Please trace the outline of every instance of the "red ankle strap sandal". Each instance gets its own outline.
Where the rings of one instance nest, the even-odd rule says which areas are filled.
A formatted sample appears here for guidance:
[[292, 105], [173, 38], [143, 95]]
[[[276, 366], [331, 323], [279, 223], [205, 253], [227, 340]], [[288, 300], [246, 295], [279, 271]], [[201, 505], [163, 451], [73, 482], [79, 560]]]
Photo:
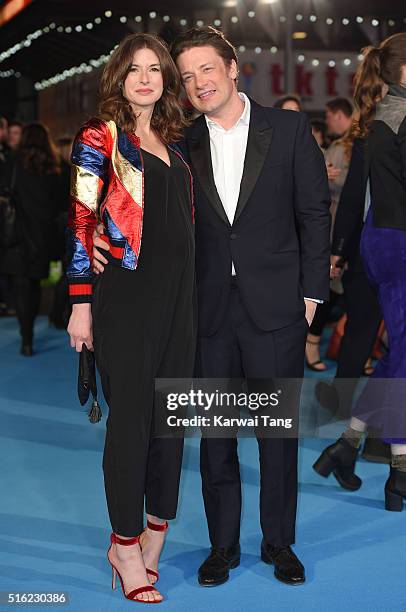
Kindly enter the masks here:
[[[153, 531], [158, 531], [162, 532], [168, 530], [169, 526], [168, 522], [166, 520], [164, 524], [159, 524], [153, 523], [148, 520], [147, 521], [147, 526], [144, 530], [144, 532], [148, 529], [149, 529]], [[149, 568], [146, 568], [147, 574], [148, 576], [152, 576], [155, 579], [153, 583], [154, 585], [159, 579], [159, 575], [158, 571], [153, 570]]]
[[[155, 604], [160, 603], [164, 600], [153, 600], [152, 601], [140, 599], [137, 597], [142, 593], [154, 591], [160, 593], [151, 585], [146, 585], [133, 590], [128, 593], [125, 592], [124, 584], [120, 574], [107, 555], [108, 560], [112, 568], [112, 589], [115, 589], [116, 585], [116, 576], [118, 575], [121, 585], [123, 593], [126, 599], [147, 604]], [[118, 536], [114, 533], [111, 533], [110, 538], [111, 544], [117, 544], [127, 546], [133, 545], [139, 543], [141, 537], [137, 536], [131, 538], [125, 539]]]

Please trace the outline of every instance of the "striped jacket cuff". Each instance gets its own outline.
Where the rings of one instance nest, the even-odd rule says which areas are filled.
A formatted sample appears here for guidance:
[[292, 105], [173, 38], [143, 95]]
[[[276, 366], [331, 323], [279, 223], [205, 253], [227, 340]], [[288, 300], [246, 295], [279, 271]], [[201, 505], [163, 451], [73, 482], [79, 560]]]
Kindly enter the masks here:
[[88, 303], [92, 302], [92, 298], [93, 288], [92, 283], [90, 279], [86, 279], [80, 280], [77, 279], [73, 280], [69, 280], [68, 288], [69, 298], [70, 304], [81, 303]]

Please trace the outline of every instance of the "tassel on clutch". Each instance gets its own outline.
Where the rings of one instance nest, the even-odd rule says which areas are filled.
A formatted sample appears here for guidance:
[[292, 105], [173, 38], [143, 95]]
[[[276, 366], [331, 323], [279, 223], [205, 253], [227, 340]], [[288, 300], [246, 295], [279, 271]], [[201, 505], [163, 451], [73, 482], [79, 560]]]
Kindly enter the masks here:
[[93, 398], [92, 405], [89, 411], [88, 415], [90, 423], [95, 423], [99, 422], [102, 416], [102, 412], [97, 399], [97, 389], [95, 363], [94, 353], [87, 348], [85, 344], [82, 344], [82, 350], [79, 356], [78, 387], [78, 396], [82, 407], [88, 400], [91, 391]]

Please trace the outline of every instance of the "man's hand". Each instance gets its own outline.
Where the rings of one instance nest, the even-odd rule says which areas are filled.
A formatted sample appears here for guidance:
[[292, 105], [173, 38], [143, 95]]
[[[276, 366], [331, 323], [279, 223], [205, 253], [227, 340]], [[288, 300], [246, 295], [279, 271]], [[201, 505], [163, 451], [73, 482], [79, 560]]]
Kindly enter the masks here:
[[98, 224], [94, 231], [93, 236], [93, 271], [97, 274], [101, 273], [105, 270], [103, 264], [108, 264], [108, 260], [104, 257], [102, 253], [99, 249], [105, 250], [106, 251], [110, 250], [109, 245], [99, 236], [104, 233], [104, 227], [102, 224]]
[[327, 163], [327, 170], [328, 180], [330, 181], [334, 181], [337, 179], [341, 172], [341, 169], [338, 168], [333, 166], [330, 162], [328, 165]]
[[304, 300], [305, 304], [306, 310], [305, 316], [309, 326], [310, 327], [311, 325], [316, 311], [317, 303], [311, 300], [306, 299]]

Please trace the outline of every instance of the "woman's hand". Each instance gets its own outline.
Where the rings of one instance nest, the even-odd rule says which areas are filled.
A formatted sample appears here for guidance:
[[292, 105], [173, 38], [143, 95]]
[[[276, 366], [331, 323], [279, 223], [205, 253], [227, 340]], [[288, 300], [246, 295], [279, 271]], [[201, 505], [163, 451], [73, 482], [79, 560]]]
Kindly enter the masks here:
[[82, 344], [84, 343], [89, 350], [93, 350], [92, 318], [91, 311], [91, 307], [90, 303], [85, 303], [83, 304], [74, 304], [72, 308], [72, 313], [70, 317], [67, 330], [70, 337], [70, 341], [71, 347], [76, 349], [77, 353], [82, 351]]

